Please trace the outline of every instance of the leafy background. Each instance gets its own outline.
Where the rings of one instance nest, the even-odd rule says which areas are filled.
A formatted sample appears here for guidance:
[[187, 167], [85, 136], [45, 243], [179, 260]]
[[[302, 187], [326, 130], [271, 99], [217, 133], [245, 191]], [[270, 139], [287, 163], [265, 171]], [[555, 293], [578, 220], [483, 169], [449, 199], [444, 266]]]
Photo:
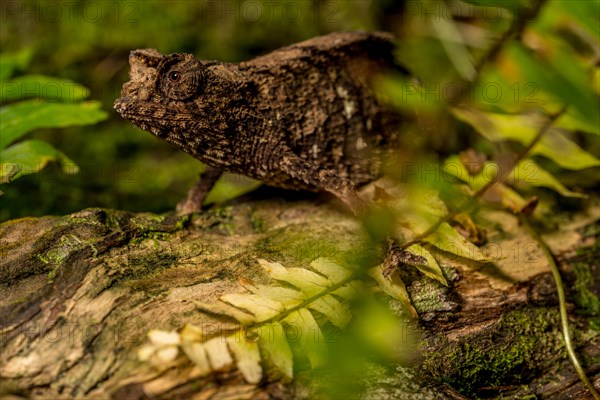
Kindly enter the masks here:
[[[79, 166], [79, 173], [68, 175], [61, 172], [59, 165], [51, 165], [39, 174], [29, 175], [1, 188], [5, 195], [0, 197], [0, 221], [25, 216], [69, 213], [87, 207], [101, 206], [138, 211], [164, 212], [171, 209], [193, 183], [202, 168], [197, 161], [134, 127], [112, 110], [112, 104], [119, 95], [122, 84], [128, 80], [128, 54], [132, 49], [152, 47], [164, 53], [189, 52], [201, 58], [236, 62], [300, 40], [332, 31], [382, 27], [382, 17], [395, 7], [392, 1], [373, 4], [369, 1], [338, 1], [332, 2], [282, 1], [273, 6], [266, 6], [263, 1], [242, 2], [238, 1], [63, 1], [3, 1], [0, 31], [0, 47], [4, 55], [25, 50], [31, 53], [31, 59], [27, 66], [16, 71], [16, 76], [35, 74], [71, 80], [90, 89], [90, 99], [100, 101], [109, 118], [97, 125], [59, 129], [38, 129], [26, 137], [47, 141], [63, 152]], [[226, 179], [225, 193], [238, 179]], [[10, 99], [3, 95], [3, 105]]]
[[[525, 16], [537, 2], [522, 0], [492, 2], [480, 0], [467, 2], [369, 0], [331, 1], [123, 1], [75, 1], [15, 0], [3, 2], [0, 46], [3, 54], [24, 54], [31, 59], [15, 71], [16, 76], [44, 75], [56, 84], [68, 79], [90, 89], [89, 100], [98, 100], [109, 118], [96, 125], [36, 130], [23, 139], [45, 140], [61, 151], [79, 167], [77, 174], [65, 174], [55, 162], [40, 173], [27, 176], [1, 187], [4, 195], [0, 197], [0, 221], [18, 217], [68, 213], [87, 207], [99, 206], [139, 211], [163, 212], [171, 209], [193, 183], [202, 167], [197, 161], [127, 123], [112, 110], [112, 105], [128, 75], [127, 55], [131, 49], [153, 47], [164, 53], [188, 52], [204, 59], [239, 61], [300, 40], [333, 31], [363, 29], [392, 31], [399, 37], [398, 57], [432, 92], [421, 95], [408, 92], [405, 82], [390, 82], [384, 89], [390, 92], [390, 99], [401, 108], [419, 112], [420, 120], [405, 132], [405, 162], [418, 161], [433, 154], [445, 157], [471, 146], [488, 153], [495, 150], [488, 140], [481, 140], [463, 121], [479, 127], [486, 115], [450, 115], [449, 103], [458, 98], [452, 90], [473, 72], [468, 60], [479, 58], [510, 27], [511, 19], [507, 15]], [[555, 0], [547, 2], [541, 14], [535, 17], [532, 43], [544, 51], [542, 59], [534, 59], [520, 46], [511, 46], [493, 68], [488, 68], [469, 93], [475, 103], [488, 107], [488, 111], [521, 111], [555, 105], [557, 97], [572, 106], [571, 126], [587, 128], [573, 133], [582, 147], [596, 155], [600, 149], [597, 137], [587, 133], [598, 129], [597, 101], [599, 78], [598, 69], [587, 68], [597, 56], [597, 2]], [[551, 172], [584, 189], [594, 187], [597, 171], [568, 173], [555, 168]], [[212, 200], [227, 198], [239, 187], [240, 179], [228, 177], [212, 196]], [[7, 94], [5, 81], [1, 101], [6, 105], [13, 100]], [[550, 29], [554, 37], [542, 36]], [[462, 40], [450, 39], [458, 34]]]

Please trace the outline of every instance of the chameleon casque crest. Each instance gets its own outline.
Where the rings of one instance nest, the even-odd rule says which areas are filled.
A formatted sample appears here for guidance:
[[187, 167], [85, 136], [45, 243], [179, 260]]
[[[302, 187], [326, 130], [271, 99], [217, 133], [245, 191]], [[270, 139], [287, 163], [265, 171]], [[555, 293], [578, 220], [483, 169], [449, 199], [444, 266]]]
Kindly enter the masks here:
[[134, 50], [130, 55], [130, 81], [124, 84], [120, 98], [115, 101], [114, 107], [126, 119], [202, 161], [207, 167], [200, 180], [178, 207], [179, 212], [190, 212], [199, 209], [206, 195], [223, 171], [241, 174], [260, 180], [269, 185], [285, 188], [331, 192], [356, 211], [360, 202], [355, 189], [375, 179], [380, 174], [382, 153], [394, 147], [398, 117], [380, 104], [370, 88], [373, 77], [394, 67], [393, 38], [390, 34], [377, 32], [349, 32], [329, 34], [286, 47], [246, 62], [230, 63], [197, 60], [193, 55], [179, 53], [164, 55], [153, 49]]

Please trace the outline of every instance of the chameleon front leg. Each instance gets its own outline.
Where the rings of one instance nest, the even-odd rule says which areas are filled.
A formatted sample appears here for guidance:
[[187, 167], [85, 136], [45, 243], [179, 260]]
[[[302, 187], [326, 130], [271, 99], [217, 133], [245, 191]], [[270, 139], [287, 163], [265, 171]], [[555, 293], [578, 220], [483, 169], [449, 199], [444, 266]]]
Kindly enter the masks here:
[[185, 199], [179, 202], [176, 208], [177, 214], [182, 215], [188, 214], [200, 210], [204, 201], [206, 198], [209, 192], [220, 177], [224, 171], [207, 165], [205, 165], [205, 170], [201, 173], [200, 177], [194, 186], [189, 191]]

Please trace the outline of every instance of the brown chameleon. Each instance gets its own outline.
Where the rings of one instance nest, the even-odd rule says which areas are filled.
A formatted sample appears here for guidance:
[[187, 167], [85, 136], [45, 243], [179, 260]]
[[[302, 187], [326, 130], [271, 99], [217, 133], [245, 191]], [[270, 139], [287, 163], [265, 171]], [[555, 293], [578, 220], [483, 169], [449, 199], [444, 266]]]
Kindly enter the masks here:
[[238, 64], [198, 60], [193, 55], [178, 53], [163, 55], [153, 49], [134, 50], [130, 55], [130, 81], [124, 84], [121, 95], [113, 106], [126, 119], [202, 161], [208, 166], [198, 182], [178, 206], [178, 212], [185, 213], [198, 210], [207, 194], [223, 171], [242, 174], [276, 187], [330, 192], [350, 206], [355, 213], [360, 211], [363, 203], [355, 192], [357, 188], [377, 178], [381, 169], [381, 156], [387, 150], [393, 148], [396, 136], [397, 116], [379, 103], [370, 87], [374, 76], [395, 67], [393, 53], [393, 36], [379, 32], [350, 32], [330, 34], [285, 47], [263, 56]]

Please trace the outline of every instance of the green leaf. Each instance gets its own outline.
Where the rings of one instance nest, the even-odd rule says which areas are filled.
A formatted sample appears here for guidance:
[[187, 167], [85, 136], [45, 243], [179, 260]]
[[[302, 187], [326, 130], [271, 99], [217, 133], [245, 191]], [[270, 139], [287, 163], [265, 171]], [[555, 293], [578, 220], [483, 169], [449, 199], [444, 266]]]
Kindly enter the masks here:
[[399, 110], [409, 112], [414, 112], [415, 110], [427, 112], [435, 112], [441, 110], [446, 105], [429, 92], [417, 82], [404, 77], [391, 76], [376, 77], [375, 84], [376, 93], [383, 98], [383, 100]]
[[[516, 115], [487, 113], [473, 109], [460, 109], [454, 108], [453, 112], [457, 118], [472, 125], [478, 132], [488, 140], [496, 142], [510, 140], [516, 141], [525, 146], [529, 145], [546, 122], [546, 118], [536, 114], [524, 115]], [[550, 128], [533, 148], [530, 153], [542, 155], [550, 159], [560, 166], [566, 169], [577, 170], [596, 166], [600, 166], [600, 160], [583, 150], [575, 143], [565, 137], [559, 129]]]
[[223, 179], [219, 179], [215, 185], [210, 191], [205, 201], [205, 204], [220, 203], [239, 197], [256, 189], [262, 185], [260, 181], [239, 175], [234, 174], [224, 173]]
[[574, 142], [568, 139], [557, 129], [550, 129], [543, 137], [540, 141], [532, 150], [532, 154], [538, 154], [547, 157], [563, 168], [571, 170], [578, 170], [600, 166], [600, 160], [591, 154], [583, 150]]
[[376, 280], [381, 288], [385, 293], [401, 302], [407, 310], [412, 318], [418, 318], [418, 315], [411, 302], [405, 286], [397, 272], [393, 274], [388, 278], [383, 275], [382, 265], [380, 265], [370, 269], [368, 274]]
[[236, 335], [231, 335], [226, 338], [227, 343], [236, 360], [236, 365], [248, 383], [253, 384], [259, 383], [262, 377], [262, 369], [260, 365], [260, 354], [258, 344], [256, 341], [250, 341], [242, 334], [238, 334]]
[[283, 326], [279, 323], [275, 322], [270, 324], [260, 326], [260, 327], [255, 328], [259, 335], [259, 345], [267, 354], [272, 362], [287, 378], [292, 379], [293, 377], [293, 357]]
[[317, 323], [311, 313], [306, 309], [302, 308], [289, 314], [282, 322], [286, 325], [287, 329], [294, 332], [295, 336], [289, 338], [291, 342], [298, 345], [300, 353], [306, 355], [310, 363], [312, 368], [317, 368], [325, 364], [327, 360], [328, 348], [325, 343], [325, 339]]
[[598, 15], [600, 15], [600, 2], [583, 0], [581, 1], [553, 1], [550, 7], [544, 7], [538, 21], [536, 21], [536, 26], [543, 28], [546, 32], [556, 30], [556, 28], [562, 29], [566, 28], [581, 35], [584, 30], [580, 32], [580, 28], [584, 28], [589, 32], [591, 40], [597, 42], [600, 37], [600, 25], [598, 22]]
[[426, 264], [418, 264], [412, 265], [415, 267], [425, 275], [433, 279], [438, 281], [444, 285], [448, 287], [448, 284], [439, 265], [433, 256], [429, 251], [417, 244], [407, 247], [406, 251], [411, 253], [422, 257], [426, 259]]
[[311, 268], [320, 273], [324, 275], [328, 278], [333, 282], [340, 282], [346, 279], [352, 275], [352, 271], [349, 270], [326, 258], [321, 257], [314, 260], [310, 263]]
[[590, 88], [591, 76], [585, 68], [578, 60], [575, 54], [562, 46], [554, 45], [550, 51], [544, 53], [545, 59], [541, 60], [537, 59], [532, 52], [519, 43], [515, 43], [506, 50], [506, 57], [519, 66], [520, 72], [524, 81], [533, 82], [543, 91], [550, 93], [562, 102], [568, 104], [576, 109], [580, 118], [595, 126], [600, 126], [600, 103], [597, 97]]
[[50, 128], [92, 124], [100, 121], [106, 119], [108, 114], [100, 109], [101, 103], [96, 101], [73, 104], [51, 103], [36, 101], [25, 101], [5, 106], [0, 109], [0, 130], [2, 133], [0, 140], [0, 150], [4, 149], [11, 143], [31, 131], [38, 128]]
[[311, 297], [318, 294], [333, 284], [327, 279], [311, 271], [301, 268], [284, 268], [281, 264], [267, 261], [265, 260], [258, 260], [260, 264], [270, 276], [277, 280], [284, 281], [301, 290], [308, 296]]
[[70, 80], [40, 75], [28, 75], [15, 78], [10, 81], [0, 81], [0, 101], [4, 102], [33, 97], [46, 99], [50, 101], [77, 101], [82, 100], [88, 97], [90, 93], [89, 89], [81, 85]]
[[448, 224], [449, 223], [443, 222], [436, 231], [427, 237], [425, 241], [431, 244], [440, 250], [472, 260], [482, 262], [488, 262], [493, 261], [488, 257], [476, 246], [467, 240]]
[[264, 321], [274, 317], [286, 311], [281, 303], [253, 294], [225, 294], [219, 299], [236, 307], [241, 308], [250, 312], [255, 316], [257, 322]]
[[538, 131], [543, 125], [546, 119], [542, 116], [538, 114], [531, 114], [527, 115], [519, 114], [504, 114], [484, 112], [473, 108], [453, 108], [452, 111], [457, 118], [473, 126], [475, 130], [487, 139], [494, 142], [499, 142], [509, 140], [516, 141], [524, 145], [528, 145], [535, 137]]
[[6, 149], [0, 151], [0, 183], [7, 183], [20, 177], [21, 176], [36, 173], [43, 169], [49, 162], [59, 162], [64, 173], [73, 174], [78, 172], [78, 167], [71, 159], [48, 143], [37, 140], [30, 140], [18, 143]]
[[245, 288], [249, 290], [254, 294], [280, 303], [287, 308], [292, 307], [300, 303], [306, 299], [306, 297], [301, 291], [289, 288], [278, 286], [258, 285], [242, 284]]
[[[471, 54], [455, 21], [451, 18], [437, 18], [433, 19], [429, 19], [430, 26], [433, 31], [446, 51], [448, 57], [455, 69], [462, 78], [467, 81], [472, 81], [477, 77], [477, 72], [473, 63]], [[443, 15], [451, 15], [451, 10], [450, 12], [445, 2], [438, 2], [437, 5]]]
[[323, 314], [337, 327], [343, 329], [353, 317], [347, 307], [331, 295], [326, 295], [319, 298], [309, 304], [308, 308], [319, 312]]
[[0, 54], [0, 80], [4, 80], [9, 78], [13, 73], [17, 69], [24, 69], [29, 63], [33, 54], [32, 48], [26, 48], [14, 53], [4, 53]]
[[574, 192], [568, 189], [549, 172], [545, 170], [532, 160], [528, 159], [520, 162], [515, 169], [514, 173], [510, 175], [514, 183], [523, 183], [534, 186], [550, 188], [551, 189], [566, 197], [587, 198], [585, 194]]
[[357, 298], [364, 289], [363, 282], [358, 280], [354, 280], [343, 286], [333, 291], [332, 294], [346, 300], [351, 300]]
[[[582, 131], [600, 135], [600, 126], [597, 126], [590, 123], [577, 117], [571, 110], [567, 110], [567, 112], [559, 117], [555, 122], [556, 127], [565, 129], [571, 131]], [[600, 88], [600, 80], [596, 83], [596, 87]]]

